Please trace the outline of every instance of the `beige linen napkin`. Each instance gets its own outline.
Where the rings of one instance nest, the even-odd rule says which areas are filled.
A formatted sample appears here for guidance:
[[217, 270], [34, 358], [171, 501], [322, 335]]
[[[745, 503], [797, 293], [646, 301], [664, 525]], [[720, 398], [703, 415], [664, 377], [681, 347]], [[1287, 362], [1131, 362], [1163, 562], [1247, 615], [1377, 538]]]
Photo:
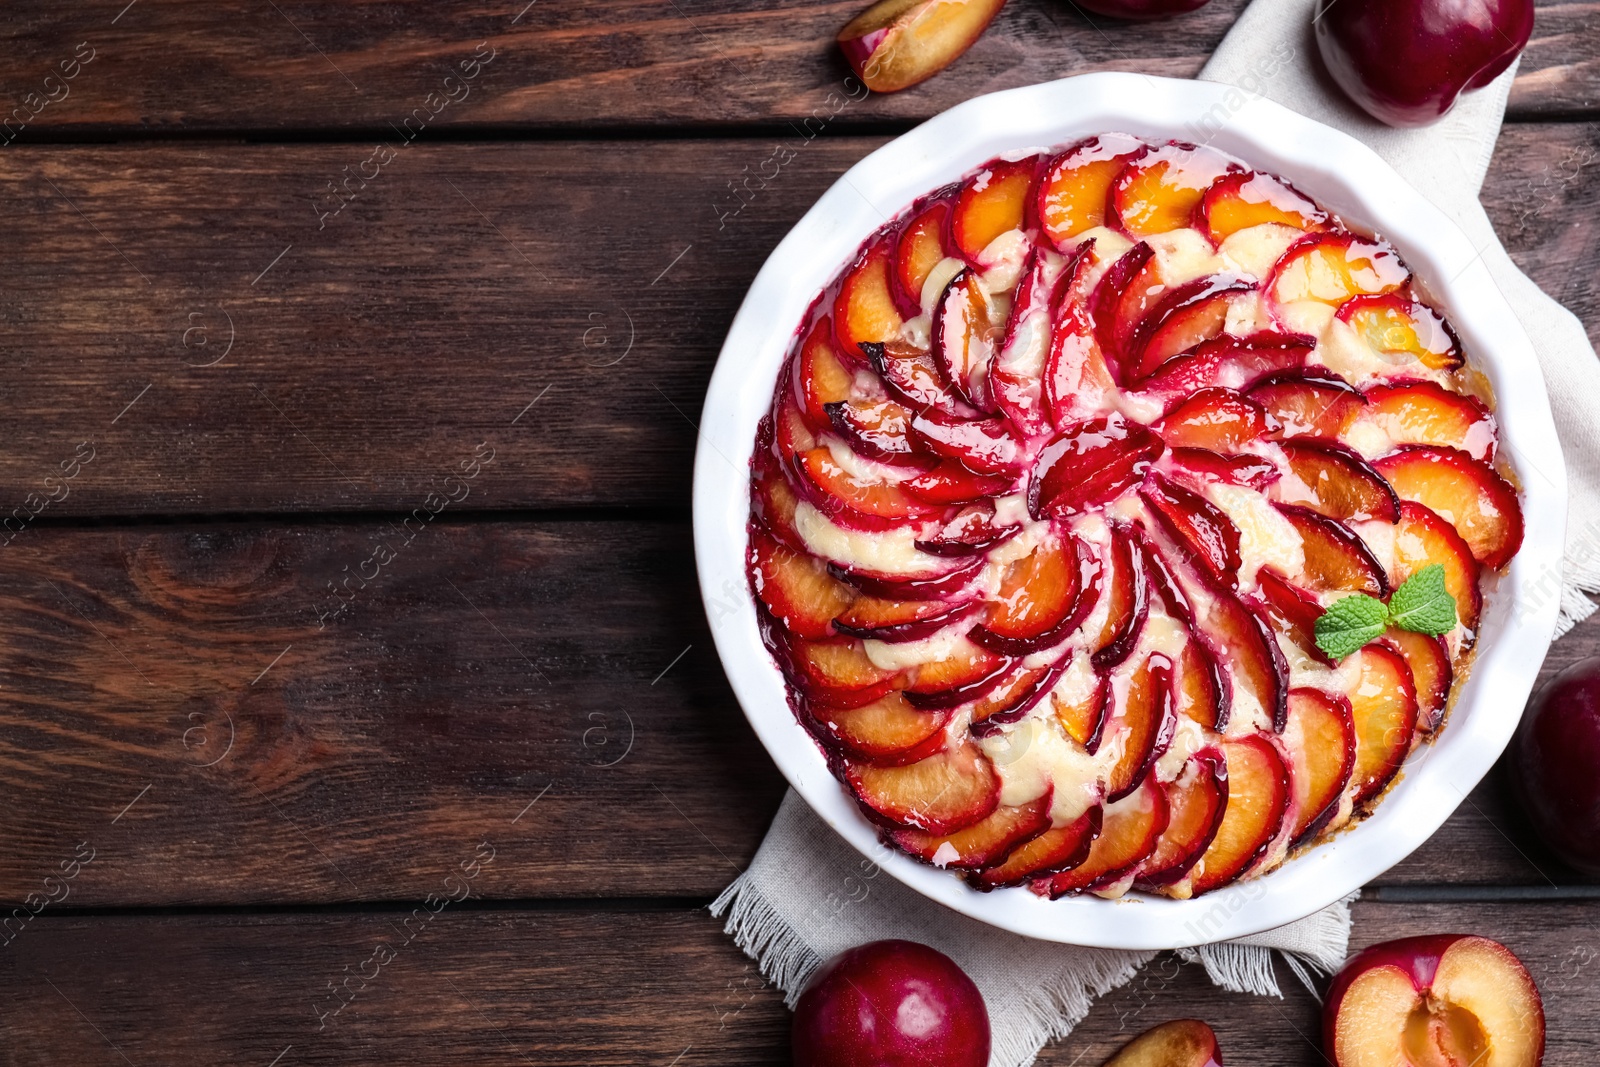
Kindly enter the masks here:
[[[1030, 1065], [1045, 1041], [1064, 1036], [1084, 1017], [1094, 999], [1130, 980], [1156, 953], [1092, 949], [1036, 941], [997, 930], [936, 905], [893, 879], [837, 836], [791, 790], [749, 869], [711, 905], [714, 916], [728, 915], [727, 930], [793, 1004], [813, 969], [844, 948], [879, 938], [907, 938], [932, 945], [955, 959], [981, 988], [992, 1016], [992, 1067]], [[1421, 130], [1397, 131], [1370, 119], [1343, 98], [1321, 70], [1310, 28], [1315, 0], [1254, 0], [1200, 75], [1263, 96], [1364, 140], [1463, 228], [1527, 330], [1541, 361], [1566, 456], [1571, 497], [1565, 580], [1553, 568], [1544, 587], [1562, 602], [1562, 632], [1595, 609], [1582, 593], [1600, 588], [1600, 419], [1585, 417], [1600, 394], [1600, 367], [1579, 320], [1543, 293], [1511, 263], [1476, 198], [1497, 138], [1514, 67], [1486, 89], [1467, 95], [1445, 120]], [[1343, 960], [1348, 942], [1351, 898], [1291, 925], [1248, 938], [1183, 951], [1181, 958], [1202, 964], [1215, 984], [1234, 991], [1281, 995], [1273, 970], [1274, 950], [1309, 985], [1308, 969], [1327, 974]], [[1229, 120], [1212, 119], [1212, 135]]]

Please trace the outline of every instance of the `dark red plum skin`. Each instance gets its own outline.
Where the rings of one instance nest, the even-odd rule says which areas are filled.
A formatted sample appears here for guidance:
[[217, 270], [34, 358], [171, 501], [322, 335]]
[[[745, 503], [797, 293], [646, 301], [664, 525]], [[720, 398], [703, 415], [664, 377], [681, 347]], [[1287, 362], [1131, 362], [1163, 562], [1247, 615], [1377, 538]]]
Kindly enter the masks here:
[[1433, 123], [1449, 111], [1461, 92], [1481, 88], [1507, 69], [1529, 40], [1534, 20], [1533, 0], [1319, 0], [1314, 26], [1318, 47], [1329, 73], [1352, 100], [1376, 118], [1394, 127], [1410, 127]]
[[944, 1067], [988, 1067], [991, 1037], [988, 1014], [980, 991], [964, 971], [947, 956], [926, 945], [901, 939], [871, 942], [843, 952], [817, 970], [796, 1004], [792, 1031], [793, 1067], [921, 1067], [934, 1063]]
[[1533, 699], [1523, 716], [1511, 750], [1510, 768], [1514, 788], [1540, 837], [1567, 863], [1586, 874], [1600, 876], [1600, 657], [1591, 657], [1565, 669], [1546, 684]]

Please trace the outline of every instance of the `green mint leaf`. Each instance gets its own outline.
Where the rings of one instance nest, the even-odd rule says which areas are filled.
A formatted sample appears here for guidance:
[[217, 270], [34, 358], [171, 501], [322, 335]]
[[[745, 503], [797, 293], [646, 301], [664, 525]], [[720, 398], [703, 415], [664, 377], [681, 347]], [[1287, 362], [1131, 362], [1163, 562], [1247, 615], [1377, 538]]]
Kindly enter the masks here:
[[1447, 634], [1456, 625], [1457, 613], [1454, 598], [1446, 591], [1444, 567], [1439, 564], [1431, 564], [1414, 573], [1393, 594], [1389, 602], [1388, 617], [1390, 624], [1404, 629], [1431, 635]]
[[1388, 610], [1383, 601], [1361, 594], [1356, 594], [1339, 599], [1331, 604], [1317, 620], [1314, 628], [1317, 646], [1336, 661], [1347, 657], [1381, 635], [1386, 626]]

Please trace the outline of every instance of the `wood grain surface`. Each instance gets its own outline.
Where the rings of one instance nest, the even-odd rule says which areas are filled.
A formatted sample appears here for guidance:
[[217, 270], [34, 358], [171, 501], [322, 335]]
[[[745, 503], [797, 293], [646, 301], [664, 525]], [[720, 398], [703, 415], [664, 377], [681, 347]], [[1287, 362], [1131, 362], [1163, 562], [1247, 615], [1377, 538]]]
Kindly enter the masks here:
[[[774, 141], [750, 139], [449, 145], [405, 148], [335, 216], [319, 218], [316, 197], [323, 184], [370, 157], [371, 145], [37, 147], [0, 154], [0, 200], [8, 204], [9, 255], [0, 262], [0, 304], [10, 373], [0, 377], [8, 444], [0, 455], [0, 516], [26, 503], [85, 440], [97, 455], [39, 517], [409, 509], [477, 443], [492, 442], [499, 458], [472, 496], [471, 508], [685, 507], [704, 388], [732, 315], [769, 250], [830, 183], [883, 138], [792, 138], [796, 156], [765, 189], [736, 198], [726, 183], [772, 156]], [[1494, 159], [1484, 198], [1517, 261], [1600, 333], [1599, 125], [1509, 126]]]
[[[423, 107], [428, 129], [572, 130], [611, 127], [783, 124], [832, 115], [842, 126], [920, 120], [978, 94], [1108, 68], [1187, 78], [1195, 75], [1245, 5], [1243, 0], [1213, 0], [1198, 12], [1150, 26], [1088, 15], [1068, 0], [1011, 0], [976, 46], [939, 77], [910, 91], [850, 103], [849, 72], [832, 39], [866, 3], [763, 0], [540, 2], [521, 0], [361, 3], [294, 0], [265, 4], [210, 0], [172, 2], [105, 0], [69, 5], [30, 0], [7, 6], [11, 48], [0, 82], [0, 99], [26, 108], [10, 129], [23, 138], [168, 134], [184, 131], [384, 130]], [[1513, 117], [1592, 115], [1600, 104], [1600, 5], [1540, 0], [1532, 39], [1522, 61], [1510, 104]], [[91, 60], [70, 68], [83, 43]], [[1308, 30], [1302, 49], [1316, 51]], [[471, 72], [470, 82], [444, 81]]]
[[[703, 910], [472, 910], [471, 903], [445, 906], [426, 922], [409, 911], [325, 914], [41, 918], [0, 955], [0, 979], [9, 991], [7, 1053], [18, 1064], [191, 1064], [331, 1064], [350, 1063], [666, 1065], [777, 1065], [787, 1063], [787, 1014], [778, 998]], [[1041, 1067], [1099, 1064], [1137, 1031], [1174, 1017], [1203, 1017], [1216, 1028], [1228, 1063], [1277, 1067], [1319, 1066], [1317, 1004], [1281, 966], [1285, 1000], [1226, 993], [1209, 984], [1201, 968], [1162, 956], [1125, 987], [1100, 1000], [1072, 1036], [1043, 1050]], [[1516, 909], [1482, 906], [1356, 904], [1353, 947], [1395, 936], [1466, 929], [1500, 939], [1525, 959], [1541, 989], [1550, 1030], [1545, 1067], [1588, 1067], [1600, 1054], [1600, 1018], [1593, 1010], [1591, 989], [1600, 959], [1600, 904], [1549, 904]], [[441, 870], [454, 866], [454, 851], [440, 858]]]
[[[712, 896], [749, 862], [782, 793], [782, 781], [744, 721], [718, 665], [694, 581], [689, 528], [678, 522], [452, 523], [448, 508], [431, 520], [31, 531], [1, 552], [0, 642], [0, 770], [8, 803], [28, 817], [0, 821], [0, 901], [22, 902], [81, 840], [100, 853], [73, 891], [77, 905], [308, 903], [414, 898], [434, 887], [438, 861], [497, 827], [504, 861], [476, 887], [483, 897]], [[1439, 834], [1379, 881], [1396, 884], [1566, 884], [1575, 878], [1536, 846], [1496, 777], [1470, 795]], [[1600, 617], [1553, 648], [1546, 674], [1596, 650]]]

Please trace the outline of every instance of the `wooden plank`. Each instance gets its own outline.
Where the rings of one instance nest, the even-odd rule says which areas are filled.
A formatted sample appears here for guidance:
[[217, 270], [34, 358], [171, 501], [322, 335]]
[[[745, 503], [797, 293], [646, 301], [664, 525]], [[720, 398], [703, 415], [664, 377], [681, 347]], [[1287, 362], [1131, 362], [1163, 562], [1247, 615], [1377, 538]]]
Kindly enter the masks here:
[[[447, 906], [425, 924], [403, 912], [308, 915], [161, 916], [39, 919], [0, 954], [0, 971], [10, 996], [6, 1044], [20, 1062], [206, 1064], [384, 1063], [669, 1064], [787, 1064], [787, 1016], [779, 998], [704, 912], [476, 911]], [[1043, 1051], [1042, 1065], [1098, 1064], [1134, 1033], [1172, 1017], [1200, 1017], [1215, 1026], [1229, 1063], [1320, 1066], [1316, 1002], [1281, 965], [1284, 1001], [1219, 991], [1200, 970], [1164, 956], [1128, 985], [1100, 1000], [1074, 1034]], [[1595, 1062], [1600, 1030], [1590, 989], [1600, 949], [1600, 905], [1394, 906], [1361, 903], [1355, 906], [1353, 946], [1418, 932], [1471, 931], [1502, 940], [1525, 960], [1541, 989], [1549, 1022], [1546, 1067], [1577, 1067]], [[471, 849], [436, 856], [435, 881], [471, 854]], [[346, 1006], [336, 1015], [329, 985], [349, 979]]]
[[[416, 122], [432, 129], [568, 129], [610, 125], [772, 123], [829, 117], [845, 128], [869, 121], [918, 121], [975, 95], [1078, 73], [1113, 69], [1182, 77], [1195, 75], [1244, 6], [1244, 0], [1215, 0], [1191, 16], [1150, 24], [1121, 23], [1046, 0], [1013, 0], [970, 52], [942, 75], [911, 91], [841, 104], [860, 93], [832, 42], [838, 29], [865, 5], [857, 0], [706, 0], [674, 7], [633, 0], [544, 5], [515, 0], [353, 6], [304, 0], [265, 7], [234, 2], [67, 6], [34, 1], [19, 5], [7, 27], [12, 60], [0, 78], [0, 96], [14, 112], [8, 136], [143, 135], [184, 131], [385, 130], [424, 107]], [[1593, 113], [1600, 81], [1595, 4], [1540, 1], [1533, 40], [1524, 56], [1511, 102], [1513, 116]]]
[[[771, 140], [492, 144], [409, 148], [337, 215], [320, 220], [312, 198], [370, 151], [348, 145], [10, 148], [0, 160], [0, 201], [8, 206], [9, 255], [0, 262], [0, 307], [8, 332], [0, 399], [9, 415], [0, 469], [0, 514], [60, 516], [417, 508], [425, 490], [482, 441], [498, 452], [467, 506], [485, 510], [627, 504], [684, 507], [703, 392], [727, 325], [764, 256], [833, 179], [883, 138], [793, 138], [794, 160], [745, 203], [726, 184], [773, 155]], [[1508, 127], [1484, 198], [1518, 260], [1600, 333], [1600, 229], [1591, 224], [1600, 196], [1596, 125]], [[49, 483], [87, 440], [96, 457], [65, 485]]]
[[[678, 523], [452, 523], [447, 511], [408, 543], [388, 522], [35, 531], [0, 554], [0, 795], [28, 818], [0, 821], [0, 901], [22, 902], [80, 841], [97, 851], [71, 898], [83, 906], [415, 899], [433, 888], [437, 860], [492, 833], [505, 861], [476, 888], [490, 898], [674, 895], [709, 898], [749, 862], [782, 793], [782, 781], [742, 718], [717, 661], [694, 583], [688, 528]], [[1498, 779], [1478, 788], [1436, 837], [1381, 882], [1540, 885], [1573, 880], [1535, 844]], [[1555, 646], [1547, 671], [1597, 651], [1600, 616]], [[327, 585], [348, 581], [348, 605], [339, 612]]]

